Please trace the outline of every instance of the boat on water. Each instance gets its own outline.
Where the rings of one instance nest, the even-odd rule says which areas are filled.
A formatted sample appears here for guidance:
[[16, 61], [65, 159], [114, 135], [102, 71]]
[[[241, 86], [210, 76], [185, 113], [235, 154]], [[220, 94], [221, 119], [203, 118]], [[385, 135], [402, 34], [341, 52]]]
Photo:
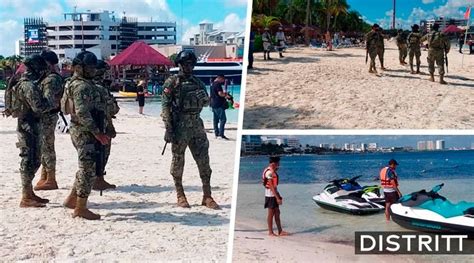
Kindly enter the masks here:
[[402, 197], [399, 202], [391, 206], [390, 210], [393, 221], [403, 227], [414, 230], [438, 233], [465, 234], [474, 239], [474, 203], [470, 202], [462, 201], [458, 203], [452, 203], [444, 197], [438, 194], [444, 184], [441, 184], [434, 187], [431, 191], [421, 190]]
[[[218, 75], [222, 74], [231, 83], [235, 85], [240, 85], [242, 77], [242, 69], [243, 67], [241, 62], [233, 61], [198, 61], [192, 73], [207, 85], [211, 85], [213, 79]], [[179, 70], [178, 66], [170, 69], [170, 74], [177, 74]]]

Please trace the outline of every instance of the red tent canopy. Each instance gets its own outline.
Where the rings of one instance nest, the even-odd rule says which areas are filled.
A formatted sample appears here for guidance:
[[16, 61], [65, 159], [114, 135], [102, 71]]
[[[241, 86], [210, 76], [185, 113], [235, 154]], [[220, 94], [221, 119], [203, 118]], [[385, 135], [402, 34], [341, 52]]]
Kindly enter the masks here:
[[443, 31], [443, 33], [457, 33], [463, 31], [463, 30], [459, 28], [455, 25], [450, 25], [446, 27]]
[[155, 65], [162, 65], [173, 66], [174, 64], [166, 57], [142, 41], [136, 41], [111, 60], [109, 64], [114, 66], [121, 65], [134, 65], [138, 66]]

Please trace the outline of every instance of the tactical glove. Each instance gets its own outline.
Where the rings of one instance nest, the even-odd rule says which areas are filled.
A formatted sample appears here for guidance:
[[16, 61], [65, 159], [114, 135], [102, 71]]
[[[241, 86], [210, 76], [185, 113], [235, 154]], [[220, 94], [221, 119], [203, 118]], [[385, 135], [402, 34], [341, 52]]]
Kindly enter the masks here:
[[166, 129], [165, 135], [164, 138], [165, 142], [169, 143], [173, 143], [174, 141], [174, 136], [173, 132], [169, 129]]

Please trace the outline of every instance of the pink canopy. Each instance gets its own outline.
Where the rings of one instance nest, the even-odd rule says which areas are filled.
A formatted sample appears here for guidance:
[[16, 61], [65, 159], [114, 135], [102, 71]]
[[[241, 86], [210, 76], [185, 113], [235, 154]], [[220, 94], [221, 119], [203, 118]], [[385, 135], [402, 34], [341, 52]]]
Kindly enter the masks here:
[[134, 65], [139, 66], [156, 65], [160, 65], [173, 66], [174, 64], [166, 57], [142, 41], [136, 41], [111, 60], [109, 64], [114, 66], [121, 65]]
[[465, 31], [459, 28], [455, 25], [450, 25], [446, 27], [443, 31], [443, 33], [458, 33], [463, 31]]

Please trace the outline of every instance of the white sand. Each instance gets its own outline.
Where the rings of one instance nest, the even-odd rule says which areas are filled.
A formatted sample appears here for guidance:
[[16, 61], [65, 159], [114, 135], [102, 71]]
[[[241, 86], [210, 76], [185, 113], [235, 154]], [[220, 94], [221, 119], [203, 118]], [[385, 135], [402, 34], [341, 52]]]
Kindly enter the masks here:
[[[77, 165], [77, 155], [68, 134], [57, 134], [56, 140], [57, 160], [57, 176], [60, 189], [53, 191], [38, 191], [38, 195], [50, 199], [51, 203], [45, 208], [19, 208], [20, 197], [19, 152], [15, 146], [16, 138], [16, 119], [8, 118], [0, 118], [0, 232], [0, 260], [5, 262], [22, 260], [39, 261], [103, 260], [134, 261], [225, 261], [226, 257], [233, 176], [233, 168], [235, 149], [235, 141], [216, 140], [213, 135], [209, 134], [212, 175], [213, 196], [223, 209], [217, 211], [211, 210], [200, 205], [202, 197], [201, 184], [196, 165], [188, 150], [184, 175], [184, 183], [191, 209], [178, 208], [175, 204], [176, 200], [173, 181], [169, 171], [171, 156], [170, 146], [162, 157], [164, 128], [160, 119], [149, 116], [140, 116], [136, 113], [122, 111], [115, 121], [118, 136], [113, 142], [112, 152], [107, 169], [106, 179], [119, 186], [115, 191], [105, 191], [102, 197], [95, 190], [90, 197], [90, 209], [102, 215], [101, 221], [90, 221], [70, 218], [72, 211], [61, 206], [73, 183]], [[227, 133], [229, 137], [236, 138], [235, 128]], [[38, 180], [38, 174], [33, 183]]]
[[[365, 63], [365, 50], [361, 48], [344, 48], [330, 52], [319, 49], [301, 48], [288, 49], [283, 59], [279, 59], [277, 53], [272, 53], [273, 61], [264, 61], [262, 53], [255, 53], [254, 69], [248, 71], [245, 101], [244, 128], [253, 129], [265, 128], [286, 129], [290, 128], [299, 129], [312, 128], [333, 129], [357, 128], [367, 129], [382, 128], [397, 129], [401, 128], [412, 129], [474, 129], [474, 55], [464, 55], [464, 68], [461, 68], [461, 54], [453, 47], [448, 55], [449, 63], [449, 72], [446, 76], [447, 86], [427, 81], [429, 77], [426, 58], [428, 51], [422, 51], [421, 62], [422, 75], [413, 75], [409, 73], [409, 66], [401, 66], [398, 61], [398, 51], [393, 42], [386, 41], [385, 66], [390, 70], [384, 71], [379, 70], [379, 75], [368, 74], [368, 67]], [[438, 82], [438, 74], [436, 69], [435, 78]], [[377, 69], [380, 66], [377, 58]]]

